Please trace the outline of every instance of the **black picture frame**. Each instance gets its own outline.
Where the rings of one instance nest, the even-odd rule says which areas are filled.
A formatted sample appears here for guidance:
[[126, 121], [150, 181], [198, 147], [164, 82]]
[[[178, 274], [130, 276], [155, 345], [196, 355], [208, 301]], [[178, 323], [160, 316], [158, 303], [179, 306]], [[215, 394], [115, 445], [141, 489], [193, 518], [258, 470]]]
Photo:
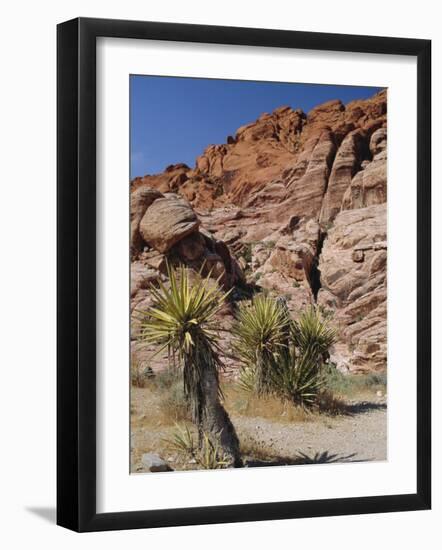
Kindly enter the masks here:
[[[431, 184], [430, 180], [431, 142], [431, 40], [349, 35], [149, 22], [80, 18], [59, 24], [57, 29], [58, 61], [57, 93], [58, 182], [57, 301], [58, 330], [57, 345], [57, 524], [78, 532], [281, 519], [430, 509], [431, 504], [431, 362], [431, 302]], [[270, 47], [412, 56], [417, 58], [417, 289], [417, 493], [366, 497], [234, 505], [108, 513], [96, 513], [96, 240], [96, 37], [108, 37]]]

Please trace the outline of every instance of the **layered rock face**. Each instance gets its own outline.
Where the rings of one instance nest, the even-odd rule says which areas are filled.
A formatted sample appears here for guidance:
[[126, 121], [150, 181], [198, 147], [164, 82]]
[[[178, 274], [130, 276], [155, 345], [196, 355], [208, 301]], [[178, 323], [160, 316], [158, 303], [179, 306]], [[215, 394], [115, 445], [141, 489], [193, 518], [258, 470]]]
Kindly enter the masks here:
[[331, 359], [349, 370], [379, 369], [385, 366], [386, 358], [386, 316], [387, 312], [386, 301], [387, 231], [385, 203], [352, 210], [344, 210], [339, 213], [325, 241], [319, 260], [321, 283], [317, 298], [318, 303], [328, 310], [335, 312], [334, 321], [340, 330], [340, 340]]
[[387, 175], [387, 99], [385, 90], [367, 100], [354, 101], [345, 106], [339, 101], [329, 101], [306, 114], [286, 106], [262, 115], [255, 122], [242, 127], [222, 145], [210, 145], [196, 160], [194, 169], [182, 164], [170, 165], [164, 173], [136, 178], [131, 182], [132, 307], [134, 311], [148, 299], [147, 285], [156, 277], [164, 277], [165, 258], [184, 263], [195, 269], [207, 266], [226, 288], [264, 288], [276, 295], [284, 295], [295, 317], [304, 305], [316, 303], [328, 314], [338, 330], [339, 338], [331, 357], [342, 370], [359, 371], [384, 369], [386, 365], [386, 271], [387, 249], [386, 219]]

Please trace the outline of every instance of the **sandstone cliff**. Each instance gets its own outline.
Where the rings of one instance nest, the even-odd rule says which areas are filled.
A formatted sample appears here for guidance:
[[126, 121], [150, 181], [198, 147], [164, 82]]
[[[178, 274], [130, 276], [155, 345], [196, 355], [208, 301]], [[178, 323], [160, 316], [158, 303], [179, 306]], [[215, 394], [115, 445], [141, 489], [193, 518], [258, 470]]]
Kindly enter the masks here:
[[339, 332], [339, 340], [331, 357], [341, 369], [355, 371], [382, 369], [386, 367], [386, 271], [387, 249], [386, 207], [387, 187], [387, 98], [384, 90], [367, 100], [355, 101], [345, 106], [337, 99], [318, 106], [308, 113], [283, 107], [262, 115], [254, 122], [238, 129], [234, 136], [227, 136], [225, 144], [208, 146], [192, 168], [184, 164], [170, 165], [164, 173], [135, 178], [131, 183], [131, 228], [133, 336], [136, 337], [136, 311], [148, 302], [147, 283], [164, 275], [165, 258], [183, 262], [196, 269], [210, 269], [226, 288], [234, 287], [238, 293], [261, 288], [286, 297], [289, 307], [295, 314], [303, 304], [317, 303], [332, 320]]

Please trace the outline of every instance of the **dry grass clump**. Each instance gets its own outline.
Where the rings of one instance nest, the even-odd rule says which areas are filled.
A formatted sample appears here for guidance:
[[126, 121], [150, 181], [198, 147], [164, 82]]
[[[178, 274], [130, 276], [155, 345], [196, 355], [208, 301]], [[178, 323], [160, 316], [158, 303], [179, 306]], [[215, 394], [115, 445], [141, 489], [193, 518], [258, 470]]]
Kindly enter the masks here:
[[184, 391], [182, 385], [182, 380], [166, 375], [164, 377], [160, 374], [149, 380], [145, 387], [136, 387], [132, 386], [131, 393], [131, 422], [134, 426], [141, 427], [163, 427], [172, 426], [177, 422], [190, 420], [190, 413], [188, 405], [184, 396]]
[[309, 420], [311, 416], [310, 412], [304, 408], [287, 401], [283, 401], [279, 398], [273, 395], [257, 395], [244, 390], [238, 385], [233, 382], [228, 382], [223, 384], [222, 389], [224, 396], [226, 409], [234, 416], [259, 417], [284, 422], [303, 422]]
[[321, 392], [318, 398], [317, 405], [317, 413], [325, 415], [332, 416], [347, 415], [349, 411], [348, 406], [344, 400], [338, 396], [334, 395], [330, 390], [324, 388]]
[[323, 389], [318, 395], [317, 400], [314, 406], [309, 408], [299, 405], [272, 395], [259, 396], [243, 390], [233, 383], [227, 383], [223, 385], [223, 392], [225, 396], [225, 405], [227, 410], [234, 416], [243, 416], [252, 418], [257, 417], [284, 423], [303, 422], [309, 422], [317, 420], [321, 417], [347, 415], [351, 413], [351, 409], [344, 398], [336, 395], [327, 389]]
[[140, 388], [146, 387], [149, 381], [154, 375], [151, 367], [143, 363], [141, 363], [132, 358], [131, 361], [131, 385]]
[[188, 402], [185, 397], [183, 381], [179, 372], [174, 369], [167, 369], [158, 373], [150, 380], [148, 385], [155, 393], [157, 397], [158, 407], [158, 411], [163, 425], [172, 425], [178, 422], [183, 421], [191, 420], [191, 415]]
[[252, 457], [257, 460], [267, 461], [271, 461], [278, 457], [276, 452], [272, 445], [272, 441], [259, 440], [251, 436], [247, 435], [241, 438], [241, 451], [243, 456], [247, 456]]

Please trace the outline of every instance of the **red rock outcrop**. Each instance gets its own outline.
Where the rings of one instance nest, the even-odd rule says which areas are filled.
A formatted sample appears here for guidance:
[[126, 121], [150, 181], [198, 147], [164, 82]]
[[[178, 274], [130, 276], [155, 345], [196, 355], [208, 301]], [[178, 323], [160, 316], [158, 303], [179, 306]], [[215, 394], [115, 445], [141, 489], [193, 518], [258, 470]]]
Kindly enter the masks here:
[[184, 262], [196, 270], [203, 265], [228, 288], [250, 284], [286, 297], [289, 307], [295, 315], [303, 305], [316, 302], [331, 313], [340, 336], [332, 357], [344, 369], [358, 371], [384, 368], [386, 364], [386, 305], [387, 93], [383, 91], [366, 100], [353, 101], [345, 106], [337, 99], [316, 107], [306, 114], [300, 110], [285, 106], [261, 115], [256, 121], [239, 128], [234, 136], [228, 136], [225, 144], [209, 145], [191, 168], [184, 164], [171, 165], [163, 173], [136, 178], [131, 183], [131, 229], [133, 305], [146, 303], [148, 292], [145, 288], [154, 275], [164, 278], [165, 260]]
[[386, 354], [386, 310], [387, 288], [386, 284], [387, 240], [386, 209], [384, 203], [363, 208], [341, 211], [336, 218], [333, 226], [329, 231], [320, 256], [319, 267], [321, 282], [321, 287], [318, 293], [318, 303], [328, 310], [334, 312], [334, 322], [339, 331], [340, 339], [336, 360], [341, 366], [354, 371], [381, 368], [385, 366]]

